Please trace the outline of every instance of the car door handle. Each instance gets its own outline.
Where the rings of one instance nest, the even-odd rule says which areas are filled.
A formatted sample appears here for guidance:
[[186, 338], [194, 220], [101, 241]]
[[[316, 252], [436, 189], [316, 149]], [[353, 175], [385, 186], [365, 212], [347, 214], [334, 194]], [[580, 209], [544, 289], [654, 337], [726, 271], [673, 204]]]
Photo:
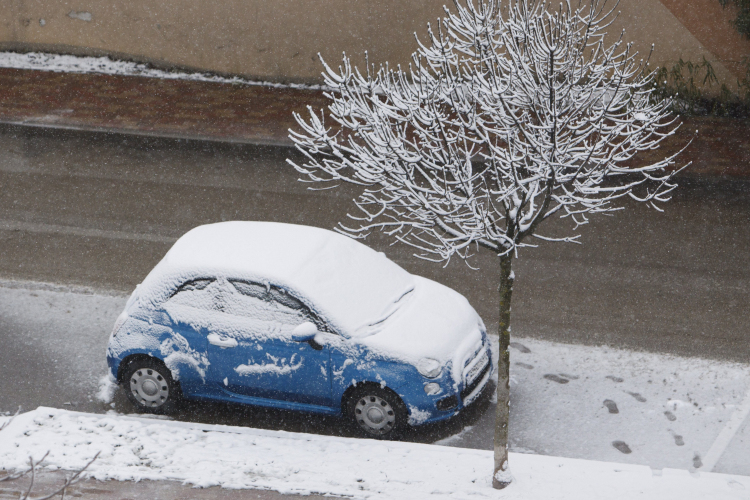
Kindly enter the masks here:
[[217, 334], [213, 333], [206, 336], [210, 344], [218, 346], [224, 348], [230, 348], [237, 347], [238, 343], [236, 339], [230, 338], [223, 338]]

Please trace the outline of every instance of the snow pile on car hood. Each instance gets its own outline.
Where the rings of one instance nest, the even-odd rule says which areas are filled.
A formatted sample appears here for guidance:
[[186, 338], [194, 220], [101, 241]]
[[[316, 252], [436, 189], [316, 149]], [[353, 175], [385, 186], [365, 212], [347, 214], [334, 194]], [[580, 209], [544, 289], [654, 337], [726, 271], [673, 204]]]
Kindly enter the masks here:
[[289, 290], [345, 333], [352, 332], [366, 320], [378, 317], [395, 299], [414, 286], [414, 277], [381, 254], [348, 237], [323, 229], [306, 226], [266, 222], [233, 221], [200, 226], [183, 235], [147, 277], [137, 291], [138, 300], [158, 308], [179, 285], [187, 280], [202, 277], [222, 277], [276, 284]]
[[464, 296], [449, 288], [426, 278], [414, 276], [415, 284], [414, 290], [400, 300], [406, 302], [379, 323], [357, 330], [360, 341], [376, 352], [386, 352], [395, 357], [415, 365], [423, 358], [435, 359], [442, 364], [452, 361], [454, 381], [460, 381], [465, 361], [481, 346], [482, 340], [481, 330], [483, 326], [480, 318]]

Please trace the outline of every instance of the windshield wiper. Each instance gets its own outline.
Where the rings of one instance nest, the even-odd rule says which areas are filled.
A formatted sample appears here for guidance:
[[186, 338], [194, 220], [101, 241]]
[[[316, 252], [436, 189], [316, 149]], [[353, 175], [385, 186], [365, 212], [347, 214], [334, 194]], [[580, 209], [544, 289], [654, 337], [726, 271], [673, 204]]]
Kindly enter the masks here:
[[407, 295], [413, 291], [415, 287], [413, 286], [412, 286], [409, 288], [398, 297], [393, 303], [395, 304], [399, 302], [401, 300]]
[[[415, 287], [412, 285], [387, 306], [383, 314], [379, 318], [374, 321], [364, 324], [356, 329], [355, 332], [368, 328], [371, 328], [380, 324], [381, 324], [387, 320], [401, 308], [399, 302], [412, 292], [413, 292]], [[397, 307], [392, 307], [395, 305]]]

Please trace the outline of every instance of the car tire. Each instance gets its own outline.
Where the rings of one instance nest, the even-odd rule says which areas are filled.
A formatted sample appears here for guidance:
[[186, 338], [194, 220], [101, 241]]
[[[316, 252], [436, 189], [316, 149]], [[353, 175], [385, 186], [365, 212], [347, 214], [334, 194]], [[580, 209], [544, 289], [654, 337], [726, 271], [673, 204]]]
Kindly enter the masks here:
[[137, 360], [129, 364], [124, 375], [122, 384], [128, 398], [140, 413], [167, 414], [174, 412], [181, 398], [181, 393], [179, 385], [172, 377], [169, 369], [161, 362], [153, 358]]
[[398, 395], [377, 385], [368, 384], [357, 387], [350, 393], [344, 406], [345, 415], [356, 434], [362, 437], [373, 439], [389, 440], [398, 438], [408, 426], [408, 410]]

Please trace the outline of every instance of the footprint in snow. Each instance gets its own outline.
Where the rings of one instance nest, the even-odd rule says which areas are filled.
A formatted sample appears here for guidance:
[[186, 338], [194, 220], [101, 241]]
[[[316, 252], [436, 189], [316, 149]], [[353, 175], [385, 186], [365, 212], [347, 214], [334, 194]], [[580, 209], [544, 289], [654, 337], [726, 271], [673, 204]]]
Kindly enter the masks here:
[[676, 445], [679, 446], [684, 446], [684, 440], [682, 436], [677, 434], [673, 434], [674, 440]]
[[738, 490], [744, 490], [745, 488], [742, 483], [733, 479], [729, 479], [727, 482], [728, 486], [733, 489]]
[[609, 379], [617, 383], [620, 383], [624, 381], [624, 379], [622, 378], [611, 375], [609, 375], [605, 377], [605, 378]]
[[631, 392], [627, 391], [623, 391], [626, 393], [630, 395], [634, 398], [639, 402], [643, 403], [647, 401], [647, 399], [638, 393]]
[[556, 382], [560, 384], [565, 384], [569, 383], [569, 380], [567, 379], [554, 374], [545, 374], [542, 378]]
[[514, 348], [523, 353], [528, 354], [526, 353], [531, 353], [531, 350], [522, 344], [521, 344], [517, 342], [510, 342], [509, 346]]
[[618, 414], [619, 410], [615, 402], [611, 400], [604, 400], [603, 404], [608, 410], [610, 414]]
[[676, 416], [670, 411], [668, 411], [668, 410], [664, 412], [664, 414], [669, 421], [674, 421], [676, 420]]
[[612, 442], [612, 446], [624, 454], [628, 454], [632, 453], [632, 451], [626, 443], [622, 441], [617, 440]]
[[701, 467], [702, 467], [703, 464], [700, 455], [696, 453], [693, 458], [693, 467], [697, 469]]
[[523, 368], [529, 369], [533, 369], [535, 367], [532, 365], [520, 362], [517, 362], [514, 364]]

